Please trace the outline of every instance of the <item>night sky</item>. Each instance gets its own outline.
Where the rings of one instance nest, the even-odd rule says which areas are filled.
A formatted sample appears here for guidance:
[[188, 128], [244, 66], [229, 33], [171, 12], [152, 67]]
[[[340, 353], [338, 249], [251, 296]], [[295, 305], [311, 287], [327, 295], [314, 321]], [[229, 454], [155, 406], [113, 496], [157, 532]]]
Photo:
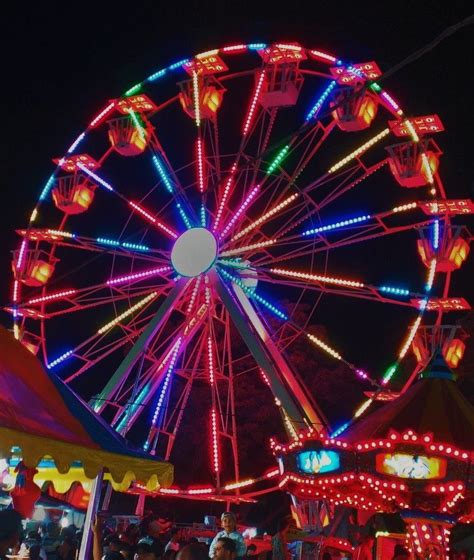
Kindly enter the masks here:
[[[16, 228], [24, 227], [41, 190], [54, 168], [51, 159], [63, 155], [71, 143], [109, 99], [116, 97], [154, 71], [194, 53], [237, 42], [297, 41], [306, 46], [334, 52], [343, 59], [355, 62], [375, 60], [384, 72], [433, 39], [445, 29], [470, 15], [465, 1], [332, 2], [291, 0], [284, 8], [277, 8], [277, 2], [131, 2], [120, 8], [118, 3], [38, 3], [33, 7], [18, 3], [3, 14], [2, 40], [2, 188], [0, 271], [0, 302], [2, 307], [9, 303], [11, 286], [10, 250], [17, 246]], [[414, 115], [439, 114], [447, 130], [435, 138], [444, 153], [441, 163], [443, 181], [450, 198], [472, 198], [474, 186], [474, 158], [472, 136], [473, 113], [472, 90], [473, 26], [460, 30], [421, 58], [402, 69], [383, 83], [408, 113]], [[472, 255], [470, 261], [454, 279], [452, 293], [465, 297], [473, 304]], [[9, 327], [11, 318], [2, 312], [0, 321]]]

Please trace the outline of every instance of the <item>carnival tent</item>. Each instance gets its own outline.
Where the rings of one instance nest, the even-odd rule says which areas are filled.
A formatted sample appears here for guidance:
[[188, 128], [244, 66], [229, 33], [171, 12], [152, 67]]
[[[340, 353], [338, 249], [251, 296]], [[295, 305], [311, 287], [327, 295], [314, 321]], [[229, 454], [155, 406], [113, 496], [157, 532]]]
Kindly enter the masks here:
[[108, 473], [115, 489], [125, 491], [133, 481], [139, 481], [151, 490], [171, 485], [173, 477], [172, 464], [151, 458], [148, 454], [132, 448], [57, 377], [45, 371], [37, 358], [31, 353], [4, 328], [0, 326], [0, 457], [10, 456], [12, 447], [19, 447], [26, 467], [36, 467], [43, 457], [51, 457], [60, 473], [67, 473], [78, 460], [86, 477], [91, 480], [104, 471]]

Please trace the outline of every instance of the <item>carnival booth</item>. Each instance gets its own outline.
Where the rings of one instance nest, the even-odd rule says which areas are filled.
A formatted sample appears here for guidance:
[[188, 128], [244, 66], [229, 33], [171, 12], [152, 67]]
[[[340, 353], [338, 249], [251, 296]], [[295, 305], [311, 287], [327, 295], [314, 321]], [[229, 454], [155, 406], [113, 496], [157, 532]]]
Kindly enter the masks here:
[[[151, 458], [148, 454], [131, 448], [123, 438], [114, 431], [100, 418], [59, 379], [45, 371], [36, 357], [31, 353], [6, 330], [0, 326], [0, 458], [8, 459], [13, 453], [21, 455], [21, 460], [16, 465], [16, 483], [11, 493], [14, 507], [26, 518], [32, 516], [35, 504], [42, 492], [35, 482], [37, 474], [43, 482], [50, 481], [61, 492], [68, 490], [73, 482], [77, 481], [90, 486], [91, 494], [84, 525], [84, 538], [81, 548], [80, 559], [88, 557], [90, 525], [98, 506], [104, 473], [115, 490], [126, 491], [133, 481], [138, 481], [151, 490], [171, 485], [174, 470], [171, 464]], [[49, 469], [37, 468], [45, 459], [51, 464]], [[66, 476], [72, 470], [76, 476]]]
[[399, 397], [357, 423], [336, 439], [310, 431], [299, 434], [298, 439], [286, 446], [273, 442], [273, 448], [281, 467], [281, 485], [300, 498], [327, 501], [333, 505], [346, 505], [361, 511], [399, 513], [406, 525], [405, 543], [413, 558], [448, 559], [450, 547], [450, 529], [458, 522], [474, 522], [474, 475], [473, 471], [474, 433], [474, 408], [463, 396], [456, 384], [454, 376], [439, 350], [415, 384]]

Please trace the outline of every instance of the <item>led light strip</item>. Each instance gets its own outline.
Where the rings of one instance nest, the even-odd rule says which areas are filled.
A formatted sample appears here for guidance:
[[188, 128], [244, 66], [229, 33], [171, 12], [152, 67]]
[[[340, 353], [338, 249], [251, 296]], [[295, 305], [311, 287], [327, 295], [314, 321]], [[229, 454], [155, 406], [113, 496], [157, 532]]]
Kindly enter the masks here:
[[185, 314], [189, 314], [192, 310], [194, 306], [194, 304], [196, 300], [197, 294], [199, 289], [202, 276], [200, 275], [195, 279], [195, 283], [188, 306]]
[[158, 292], [153, 292], [119, 315], [114, 319], [107, 323], [98, 330], [96, 334], [103, 334], [112, 328], [119, 323], [124, 319], [131, 315], [138, 310], [154, 299], [158, 294]]
[[83, 141], [86, 135], [85, 132], [84, 132], [80, 134], [72, 144], [67, 151], [68, 154], [72, 154], [80, 143]]
[[97, 183], [105, 188], [111, 192], [115, 192], [115, 189], [107, 182], [89, 169], [83, 164], [79, 162], [75, 163], [79, 169], [85, 173], [92, 179]]
[[[251, 102], [245, 123], [243, 129], [243, 135], [244, 137], [248, 134], [254, 115], [256, 107], [260, 94], [261, 89], [264, 81], [265, 75], [265, 70], [262, 70], [260, 73], [253, 97]], [[252, 48], [252, 46], [250, 45], [247, 47]], [[264, 48], [263, 46], [259, 48]]]
[[337, 58], [333, 56], [318, 50], [309, 50], [309, 52], [312, 56], [325, 62], [333, 64], [338, 62]]
[[170, 363], [168, 367], [166, 375], [160, 395], [155, 410], [152, 421], [152, 426], [156, 426], [157, 421], [166, 395], [167, 389], [169, 385], [170, 379], [176, 363], [179, 351], [181, 344], [183, 338], [179, 337], [174, 346]]
[[214, 365], [212, 347], [212, 340], [211, 336], [208, 336], [207, 344], [208, 354], [208, 365], [209, 381], [212, 387], [214, 385], [215, 378]]
[[322, 275], [318, 275], [295, 271], [286, 269], [276, 268], [270, 268], [269, 271], [275, 274], [296, 278], [338, 285], [358, 288], [362, 288], [366, 286], [364, 283], [357, 281]]
[[237, 234], [233, 238], [232, 236], [231, 242], [236, 241], [260, 225], [283, 209], [296, 199], [297, 199], [300, 193], [294, 193], [273, 208], [266, 212], [259, 218], [244, 228]]
[[430, 263], [429, 269], [428, 272], [428, 276], [425, 288], [427, 292], [431, 291], [435, 277], [437, 263], [436, 259], [432, 259]]
[[212, 407], [211, 414], [212, 438], [212, 455], [213, 453], [212, 459], [213, 469], [215, 473], [218, 473], [220, 469], [218, 438], [217, 417], [216, 410]]
[[343, 360], [342, 356], [340, 354], [314, 335], [310, 333], [306, 333], [307, 338], [310, 340], [317, 346], [329, 354], [333, 357], [339, 360]]
[[49, 370], [53, 368], [65, 360], [73, 354], [73, 350], [68, 350], [68, 351], [64, 353], [60, 356], [51, 362], [47, 364], [46, 363], [46, 368]]
[[239, 279], [235, 277], [230, 274], [223, 268], [219, 268], [219, 273], [237, 285], [244, 291], [247, 296], [261, 304], [280, 318], [288, 321], [288, 316], [272, 304], [252, 290], [251, 290]]
[[178, 235], [170, 228], [158, 220], [142, 207], [138, 204], [132, 201], [129, 201], [128, 204], [136, 211], [167, 234], [174, 239], [177, 239]]
[[198, 183], [200, 192], [204, 194], [205, 189], [204, 166], [204, 148], [202, 139], [198, 137], [196, 145], [197, 158], [198, 178]]
[[327, 172], [330, 174], [336, 171], [363, 153], [368, 149], [386, 136], [390, 133], [390, 129], [386, 128], [371, 139], [352, 152], [330, 168]]
[[256, 185], [250, 192], [227, 225], [221, 233], [220, 235], [220, 239], [224, 238], [226, 234], [230, 231], [233, 226], [255, 197], [260, 189], [260, 185]]
[[77, 293], [77, 289], [70, 289], [64, 291], [53, 293], [42, 297], [32, 298], [25, 303], [32, 304], [45, 302], [63, 298]]
[[406, 211], [414, 209], [418, 207], [418, 203], [416, 202], [412, 202], [414, 203], [409, 203], [392, 208], [392, 213], [397, 213]]
[[145, 252], [150, 250], [150, 248], [144, 245], [125, 242], [121, 242], [112, 239], [104, 238], [99, 237], [95, 240], [97, 243], [114, 247], [118, 247], [133, 250]]
[[290, 147], [289, 143], [281, 149], [274, 159], [270, 164], [266, 172], [267, 176], [272, 174], [275, 170], [276, 168], [280, 166], [281, 162], [284, 160], [288, 153], [290, 148]]
[[277, 239], [271, 239], [269, 240], [240, 247], [235, 249], [231, 249], [223, 252], [221, 254], [222, 257], [226, 257], [230, 256], [255, 249], [267, 247], [277, 242]]
[[213, 227], [212, 231], [215, 233], [218, 228], [227, 199], [229, 195], [232, 184], [234, 179], [234, 175], [238, 164], [234, 163], [230, 171], [230, 173], [225, 184], [224, 190]]
[[115, 106], [115, 102], [112, 102], [104, 109], [93, 119], [89, 125], [89, 128], [94, 128], [107, 114], [113, 110]]
[[354, 224], [364, 222], [373, 218], [373, 215], [365, 215], [357, 217], [351, 218], [330, 224], [326, 225], [316, 228], [307, 230], [302, 233], [302, 236], [306, 236], [332, 230]]
[[305, 120], [308, 121], [312, 119], [312, 118], [316, 118], [319, 112], [325, 101], [331, 92], [335, 87], [337, 83], [334, 79], [330, 83], [315, 103], [312, 108], [308, 113]]
[[412, 326], [410, 330], [407, 338], [398, 356], [400, 360], [404, 358], [409, 349], [412, 342], [420, 325], [422, 319], [422, 315], [420, 314]]
[[139, 120], [135, 112], [131, 108], [127, 110], [132, 119], [136, 129], [141, 139], [144, 141], [146, 140], [146, 132]]
[[174, 194], [174, 188], [171, 182], [163, 164], [155, 154], [152, 155], [152, 160], [156, 168], [163, 183], [170, 194]]
[[191, 229], [193, 227], [181, 204], [180, 203], [176, 203], [177, 208], [180, 215], [185, 225], [188, 229]]
[[195, 118], [196, 126], [200, 128], [201, 120], [200, 110], [199, 91], [199, 79], [197, 71], [193, 71], [193, 96], [194, 102]]
[[114, 285], [135, 280], [136, 280], [153, 276], [160, 274], [164, 272], [168, 272], [174, 270], [169, 266], [162, 266], [164, 267], [155, 268], [147, 270], [141, 272], [117, 277], [109, 279], [106, 283], [106, 285]]

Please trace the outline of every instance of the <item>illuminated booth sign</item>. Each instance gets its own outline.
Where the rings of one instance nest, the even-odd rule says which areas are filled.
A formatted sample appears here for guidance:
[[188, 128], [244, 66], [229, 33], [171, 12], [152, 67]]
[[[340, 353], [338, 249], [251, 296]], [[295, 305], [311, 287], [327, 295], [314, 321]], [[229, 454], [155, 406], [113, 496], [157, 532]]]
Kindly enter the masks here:
[[299, 452], [296, 456], [296, 466], [299, 471], [306, 474], [322, 474], [338, 470], [340, 466], [339, 452], [328, 450], [307, 450]]
[[376, 471], [385, 474], [402, 478], [421, 480], [436, 479], [445, 478], [447, 465], [445, 459], [434, 457], [404, 453], [381, 453], [376, 455]]

